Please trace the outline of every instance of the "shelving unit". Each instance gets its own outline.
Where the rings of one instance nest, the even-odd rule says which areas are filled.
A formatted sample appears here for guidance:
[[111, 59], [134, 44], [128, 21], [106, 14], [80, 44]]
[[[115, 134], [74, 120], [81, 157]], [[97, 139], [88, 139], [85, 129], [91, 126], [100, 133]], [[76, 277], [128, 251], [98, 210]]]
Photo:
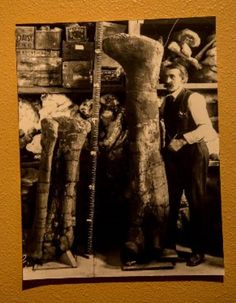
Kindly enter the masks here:
[[[19, 87], [18, 90], [18, 94], [39, 94], [52, 93], [56, 93], [60, 94], [61, 93], [65, 94], [70, 93], [87, 93], [91, 92], [92, 88], [73, 88], [53, 87]], [[196, 90], [216, 90], [217, 88], [217, 83], [187, 83], [185, 86], [186, 88]], [[124, 86], [110, 85], [103, 85], [102, 88], [102, 92], [109, 92], [113, 93], [122, 91], [122, 92], [126, 91]], [[163, 84], [159, 84], [157, 88], [157, 90], [165, 90], [165, 88]]]
[[[34, 86], [36, 87], [19, 87], [18, 90], [18, 94], [30, 95], [35, 94], [61, 94], [80, 93], [92, 93], [92, 87], [84, 88], [74, 88], [54, 87], [38, 87]], [[125, 90], [124, 86], [113, 85], [105, 85], [100, 89], [102, 89], [102, 93], [106, 93], [108, 92], [113, 93], [120, 92], [124, 92]]]

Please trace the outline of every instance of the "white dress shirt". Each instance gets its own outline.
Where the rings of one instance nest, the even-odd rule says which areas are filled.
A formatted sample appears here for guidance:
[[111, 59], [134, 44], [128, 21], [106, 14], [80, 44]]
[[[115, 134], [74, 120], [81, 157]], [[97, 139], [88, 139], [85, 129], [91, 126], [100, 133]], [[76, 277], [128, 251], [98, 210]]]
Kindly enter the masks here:
[[[195, 92], [190, 95], [188, 102], [188, 107], [190, 111], [194, 121], [197, 126], [195, 130], [188, 132], [183, 135], [188, 144], [196, 143], [202, 141], [206, 142], [210, 154], [219, 154], [219, 140], [218, 135], [214, 128], [213, 128], [211, 120], [210, 120], [206, 106], [206, 101], [203, 95]], [[171, 94], [175, 100], [183, 88], [180, 88]]]

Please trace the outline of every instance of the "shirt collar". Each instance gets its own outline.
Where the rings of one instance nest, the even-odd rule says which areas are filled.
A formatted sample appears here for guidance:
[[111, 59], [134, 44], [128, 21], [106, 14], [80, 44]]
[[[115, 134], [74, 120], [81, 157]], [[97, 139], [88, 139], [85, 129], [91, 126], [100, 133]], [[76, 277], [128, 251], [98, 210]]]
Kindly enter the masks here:
[[166, 98], [167, 96], [171, 96], [175, 99], [172, 100], [175, 101], [175, 100], [180, 93], [183, 89], [183, 87], [178, 88], [176, 91], [175, 91], [172, 93], [167, 95]]

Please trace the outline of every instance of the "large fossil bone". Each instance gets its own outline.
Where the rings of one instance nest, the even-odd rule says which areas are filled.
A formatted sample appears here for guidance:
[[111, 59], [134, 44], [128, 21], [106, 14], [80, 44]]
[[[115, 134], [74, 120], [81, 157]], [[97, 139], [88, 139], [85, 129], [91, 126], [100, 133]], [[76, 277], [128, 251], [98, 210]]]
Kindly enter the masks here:
[[[55, 257], [56, 251], [64, 252], [70, 249], [73, 243], [74, 238], [73, 227], [73, 217], [75, 217], [76, 187], [79, 180], [79, 163], [81, 150], [84, 144], [87, 134], [90, 130], [90, 123], [82, 118], [58, 117], [56, 118], [46, 118], [42, 120], [42, 153], [36, 201], [36, 209], [33, 232], [34, 237], [31, 246], [31, 257], [34, 259], [42, 259], [46, 260]], [[64, 169], [56, 172], [58, 175], [56, 180], [62, 180], [51, 187], [52, 175], [52, 171], [56, 169], [60, 158], [64, 158]], [[56, 222], [58, 226], [57, 233], [54, 233], [53, 226], [51, 226]], [[56, 188], [61, 185], [63, 190]]]
[[44, 119], [41, 121], [42, 131], [42, 137], [41, 141], [42, 149], [40, 165], [38, 182], [37, 186], [36, 203], [34, 222], [32, 230], [32, 241], [30, 244], [30, 256], [34, 259], [42, 259], [42, 250], [45, 231], [47, 214], [47, 206], [49, 194], [51, 174], [53, 154], [55, 146], [57, 140], [58, 128], [58, 122], [52, 119]]
[[152, 239], [152, 244], [157, 250], [162, 248], [168, 212], [168, 191], [164, 165], [160, 151], [160, 135], [158, 110], [157, 85], [160, 71], [160, 67], [163, 54], [163, 47], [159, 42], [144, 36], [131, 36], [127, 34], [119, 34], [109, 37], [103, 40], [103, 49], [105, 53], [120, 63], [124, 69], [126, 76], [126, 109], [128, 120], [127, 120], [129, 135], [130, 152], [131, 196], [131, 226], [126, 244], [126, 248], [132, 252], [137, 253], [145, 247], [145, 237], [143, 233], [143, 228], [145, 213], [151, 213], [156, 218]]

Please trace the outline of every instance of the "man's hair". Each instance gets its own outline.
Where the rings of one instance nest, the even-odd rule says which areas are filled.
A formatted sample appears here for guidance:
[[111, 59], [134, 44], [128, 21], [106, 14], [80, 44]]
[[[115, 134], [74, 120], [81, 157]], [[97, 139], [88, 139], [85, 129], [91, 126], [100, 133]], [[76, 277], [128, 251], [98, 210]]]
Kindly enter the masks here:
[[179, 63], [175, 63], [175, 62], [170, 64], [166, 66], [165, 65], [162, 71], [163, 75], [165, 75], [165, 73], [167, 70], [174, 69], [178, 69], [180, 72], [180, 74], [182, 78], [185, 82], [185, 84], [188, 80], [188, 73], [186, 67]]

